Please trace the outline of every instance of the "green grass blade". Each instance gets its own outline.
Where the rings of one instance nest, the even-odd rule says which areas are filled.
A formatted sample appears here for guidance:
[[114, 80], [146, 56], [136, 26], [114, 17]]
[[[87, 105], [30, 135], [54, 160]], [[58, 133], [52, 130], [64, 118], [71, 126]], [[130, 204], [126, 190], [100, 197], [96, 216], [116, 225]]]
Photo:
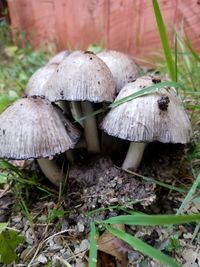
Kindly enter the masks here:
[[184, 208], [191, 199], [193, 194], [194, 194], [197, 188], [200, 184], [200, 172], [193, 184], [191, 188], [188, 192], [186, 196], [178, 210], [176, 214], [177, 214], [177, 215], [181, 213]]
[[78, 122], [85, 120], [85, 119], [103, 112], [108, 109], [111, 108], [116, 107], [122, 104], [132, 100], [138, 97], [140, 97], [157, 91], [162, 88], [167, 87], [172, 87], [179, 88], [180, 86], [181, 85], [176, 82], [172, 81], [167, 81], [159, 83], [158, 83], [149, 87], [144, 88], [137, 92], [131, 94], [117, 101], [116, 101], [105, 107], [97, 110], [91, 113], [76, 120]]
[[94, 222], [91, 222], [90, 225], [91, 228], [89, 242], [90, 240], [90, 244], [89, 259], [89, 267], [96, 267], [97, 263], [97, 233], [98, 235]]
[[196, 60], [198, 62], [200, 62], [200, 56], [195, 50], [192, 45], [192, 44], [189, 39], [190, 38], [186, 38], [186, 40], [185, 41], [188, 48], [193, 56]]
[[184, 59], [185, 65], [187, 68], [190, 73], [192, 70], [191, 60], [190, 59], [188, 53], [187, 55], [187, 51], [185, 43], [179, 34], [175, 31], [176, 40], [177, 40], [182, 52], [182, 58]]
[[181, 192], [185, 192], [185, 190], [181, 188], [176, 187], [163, 182], [161, 182], [150, 177], [148, 177], [144, 176], [132, 171], [128, 170], [126, 170], [126, 172], [138, 177], [139, 177], [146, 181], [154, 183], [158, 185], [169, 189], [174, 191]]
[[112, 217], [106, 220], [102, 221], [105, 224], [117, 224], [136, 225], [146, 226], [165, 225], [181, 224], [198, 221], [200, 222], [200, 212], [199, 214], [191, 215], [144, 215], [146, 214], [138, 215], [119, 215], [121, 216]]
[[170, 76], [173, 81], [176, 81], [176, 76], [177, 76], [175, 72], [175, 65], [172, 56], [169, 44], [169, 42], [167, 34], [166, 29], [161, 13], [157, 0], [152, 0], [154, 10], [155, 18], [156, 16], [157, 25], [160, 36], [165, 57], [167, 63], [168, 69]]
[[166, 255], [157, 249], [156, 249], [137, 238], [133, 236], [118, 229], [108, 226], [106, 228], [110, 233], [119, 238], [128, 244], [136, 250], [137, 250], [146, 255], [154, 259], [167, 266], [174, 267], [180, 267], [172, 258]]

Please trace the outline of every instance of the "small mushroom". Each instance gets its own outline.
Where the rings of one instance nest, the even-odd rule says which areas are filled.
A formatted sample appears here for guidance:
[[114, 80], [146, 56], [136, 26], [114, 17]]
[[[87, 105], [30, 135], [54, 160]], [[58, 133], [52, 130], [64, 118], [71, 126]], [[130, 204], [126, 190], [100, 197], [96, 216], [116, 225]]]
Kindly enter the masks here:
[[[129, 140], [131, 143], [122, 167], [123, 169], [127, 169], [131, 168], [136, 170], [140, 164], [145, 146], [147, 142], [157, 141], [165, 143], [180, 143], [184, 144], [190, 141], [192, 131], [190, 122], [181, 102], [174, 88], [165, 88], [165, 87], [157, 91], [141, 97], [136, 98], [111, 109], [102, 122], [101, 127], [108, 134], [122, 139]], [[152, 86], [154, 82], [151, 77], [145, 76], [137, 79], [135, 82], [127, 84], [120, 92], [115, 102], [140, 90], [146, 87]]]
[[48, 80], [57, 68], [57, 64], [49, 64], [51, 65], [46, 65], [40, 68], [35, 72], [34, 73], [29, 80], [27, 85], [26, 87], [25, 94], [28, 96], [45, 96], [48, 100], [48, 95], [46, 91], [46, 84]]
[[[33, 74], [30, 78], [26, 87], [25, 94], [27, 96], [37, 96], [44, 97], [49, 100], [50, 96], [46, 86], [48, 80], [55, 71], [58, 65], [57, 63], [51, 63], [53, 64], [46, 65], [40, 68], [35, 72]], [[62, 108], [65, 113], [70, 117], [71, 115], [69, 106], [66, 102], [62, 101], [60, 101], [56, 103], [60, 108]]]
[[112, 75], [113, 75], [116, 86], [116, 93], [119, 93], [122, 88], [128, 83], [133, 81], [140, 76], [139, 68], [131, 56], [128, 55], [118, 51], [108, 50], [109, 51], [104, 51], [97, 54], [107, 65], [111, 71]]
[[[92, 102], [109, 102], [114, 101], [115, 87], [112, 75], [109, 69], [103, 61], [92, 52], [84, 52], [79, 51], [71, 53], [62, 63], [60, 63], [56, 70], [48, 81], [47, 86], [52, 96], [50, 100], [60, 100], [75, 101], [76, 105], [81, 101], [81, 105], [82, 115], [79, 108], [77, 112], [79, 117], [86, 116], [94, 111], [93, 107]], [[100, 152], [100, 147], [98, 137], [98, 133], [96, 125], [96, 120], [94, 116], [90, 116], [83, 121], [86, 141], [89, 152]]]
[[80, 137], [80, 133], [67, 118], [64, 117], [61, 110], [57, 107], [52, 105], [48, 100], [37, 97], [30, 97], [26, 98], [22, 98], [6, 109], [0, 116], [0, 158], [14, 159], [18, 160], [25, 159], [32, 159], [37, 158], [40, 166], [51, 182], [57, 185], [62, 181], [62, 174], [60, 170], [56, 165], [54, 161], [47, 159], [53, 157], [54, 155], [62, 153], [74, 147]]

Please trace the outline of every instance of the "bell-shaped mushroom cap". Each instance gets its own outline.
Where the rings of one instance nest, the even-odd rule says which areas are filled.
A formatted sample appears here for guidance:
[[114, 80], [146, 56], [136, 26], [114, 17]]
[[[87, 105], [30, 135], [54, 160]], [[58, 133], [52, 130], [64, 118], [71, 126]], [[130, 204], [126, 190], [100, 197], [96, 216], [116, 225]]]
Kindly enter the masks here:
[[[190, 141], [191, 133], [192, 133], [189, 119], [174, 88], [163, 88], [160, 90], [141, 97], [136, 98], [111, 109], [111, 111], [107, 114], [102, 123], [101, 128], [110, 135], [118, 137], [126, 140], [138, 142], [144, 142], [159, 141], [165, 143], [186, 143]], [[127, 84], [120, 92], [115, 102], [146, 87], [154, 85], [154, 79], [148, 76], [138, 78], [135, 82]]]
[[65, 118], [60, 109], [55, 107], [47, 100], [37, 97], [30, 97], [28, 98], [24, 98], [19, 100], [5, 110], [0, 116], [0, 158], [17, 159], [44, 158], [54, 156], [55, 154], [59, 154], [75, 146], [80, 136], [80, 132]]
[[67, 50], [63, 50], [65, 51], [62, 51], [57, 54], [48, 61], [47, 65], [52, 64], [60, 64], [67, 56], [71, 54], [71, 51]]
[[79, 51], [71, 53], [63, 62], [61, 62], [58, 66], [56, 71], [47, 82], [47, 88], [51, 93], [52, 96], [50, 100], [53, 101], [65, 100], [74, 101], [80, 101], [101, 102], [109, 102], [114, 100], [115, 90], [115, 86], [113, 78], [111, 73], [109, 69], [103, 61], [92, 52], [84, 52]]
[[97, 54], [107, 65], [111, 71], [112, 74], [114, 78], [114, 80], [116, 84], [116, 92], [119, 93], [119, 92], [127, 83], [132, 82], [137, 78], [139, 77], [139, 68], [136, 64], [132, 57], [128, 55], [121, 52], [110, 50], [106, 51], [104, 51]]
[[46, 65], [40, 68], [33, 74], [29, 80], [26, 88], [25, 93], [28, 96], [45, 96], [45, 98], [49, 99], [49, 92], [47, 91], [46, 84], [51, 75], [54, 73], [57, 67], [57, 64], [53, 64], [49, 65]]

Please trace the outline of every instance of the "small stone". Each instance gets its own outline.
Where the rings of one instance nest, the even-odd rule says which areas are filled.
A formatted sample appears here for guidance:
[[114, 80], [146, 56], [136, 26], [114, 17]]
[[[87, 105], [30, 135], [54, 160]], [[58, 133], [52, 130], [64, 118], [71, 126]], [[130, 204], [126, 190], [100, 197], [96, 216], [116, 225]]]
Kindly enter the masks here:
[[40, 215], [42, 216], [38, 217], [38, 221], [42, 223], [45, 223], [47, 220], [47, 216], [45, 215]]
[[84, 232], [85, 227], [84, 226], [81, 222], [78, 222], [77, 226], [78, 232], [82, 233], [83, 232]]
[[192, 239], [193, 237], [194, 236], [190, 233], [185, 233], [187, 234], [183, 234], [183, 237], [186, 239]]
[[111, 203], [115, 203], [118, 202], [118, 198], [112, 198], [108, 201]]
[[17, 216], [12, 217], [12, 221], [16, 223], [18, 223], [22, 221], [22, 217], [19, 215]]
[[51, 252], [55, 251], [53, 252], [60, 251], [63, 247], [62, 246], [55, 244], [54, 245], [47, 248], [48, 251], [53, 251]]
[[39, 263], [46, 264], [48, 260], [47, 259], [42, 253], [41, 255], [39, 255], [37, 259]]
[[82, 241], [79, 247], [81, 252], [86, 251], [89, 247], [89, 241], [86, 239], [82, 240]]
[[20, 257], [23, 261], [27, 258], [27, 254], [28, 256], [31, 250], [31, 248], [27, 248], [25, 249], [21, 252]]

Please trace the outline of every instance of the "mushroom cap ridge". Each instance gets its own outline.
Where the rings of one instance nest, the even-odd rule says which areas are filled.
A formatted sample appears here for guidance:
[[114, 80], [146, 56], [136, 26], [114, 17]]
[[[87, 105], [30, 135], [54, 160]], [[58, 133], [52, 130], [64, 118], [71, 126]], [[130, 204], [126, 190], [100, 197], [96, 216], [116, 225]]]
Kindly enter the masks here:
[[72, 124], [69, 120], [65, 118], [60, 109], [53, 106], [48, 100], [37, 97], [29, 97], [27, 98], [23, 98], [17, 101], [5, 110], [0, 116], [0, 158], [15, 159], [45, 158], [54, 156], [55, 154], [59, 154], [75, 146], [80, 136], [80, 132]]
[[[141, 97], [136, 98], [111, 109], [109, 113], [105, 117], [101, 125], [101, 128], [110, 135], [123, 139], [136, 142], [146, 142], [159, 141], [165, 143], [189, 143], [192, 133], [190, 121], [174, 88], [162, 88], [161, 90]], [[140, 90], [145, 87], [150, 86], [154, 84], [151, 77], [146, 76], [138, 78], [135, 82], [127, 84], [120, 92], [115, 101], [117, 101], [131, 94]], [[159, 105], [159, 101], [163, 99], [168, 99], [167, 107], [164, 111]]]

